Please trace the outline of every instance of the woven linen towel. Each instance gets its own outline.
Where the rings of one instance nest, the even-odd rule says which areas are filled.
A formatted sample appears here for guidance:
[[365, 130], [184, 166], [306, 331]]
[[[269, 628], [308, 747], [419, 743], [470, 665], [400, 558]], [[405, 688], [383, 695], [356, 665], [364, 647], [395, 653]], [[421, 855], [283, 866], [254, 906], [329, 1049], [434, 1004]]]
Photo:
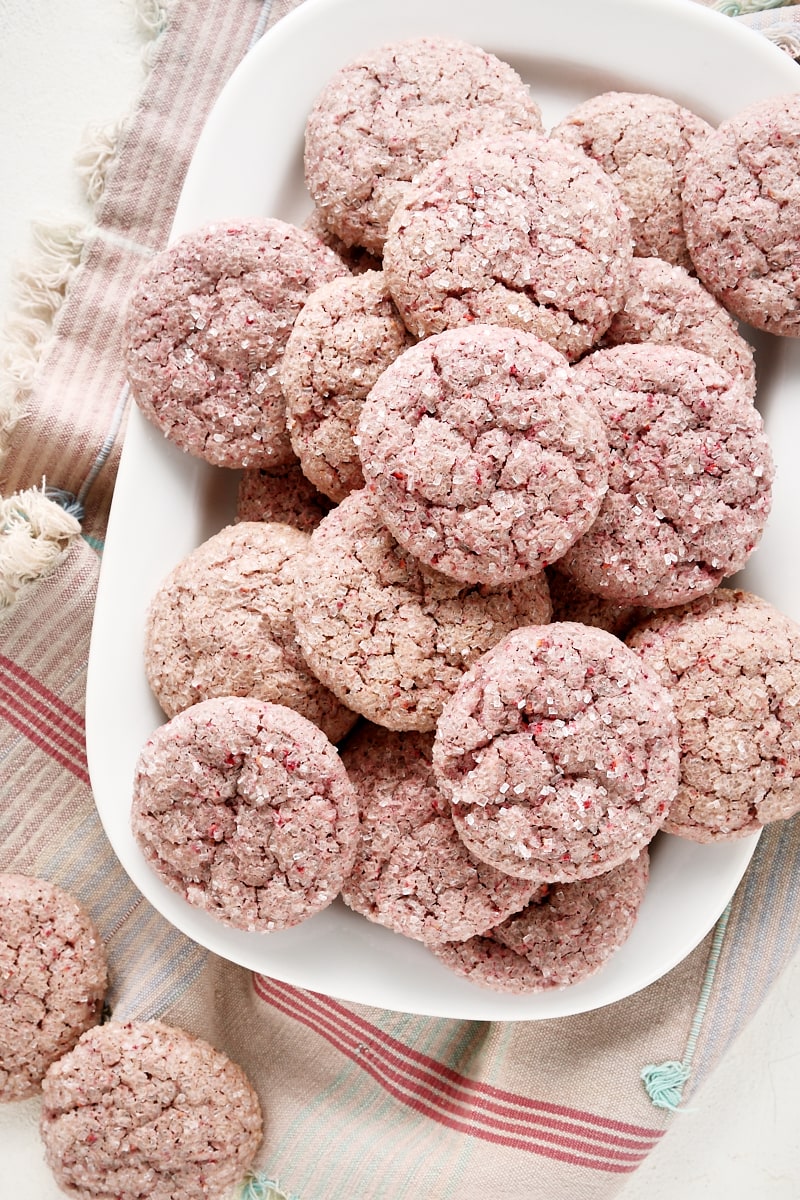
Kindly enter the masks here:
[[[113, 1016], [163, 1019], [202, 1035], [245, 1066], [265, 1107], [266, 1133], [250, 1195], [265, 1196], [269, 1179], [295, 1200], [438, 1200], [472, 1194], [519, 1199], [543, 1195], [597, 1200], [614, 1195], [675, 1119], [667, 1108], [654, 1107], [639, 1077], [643, 1066], [680, 1058], [692, 1039], [692, 1073], [681, 1095], [686, 1102], [761, 1002], [800, 942], [800, 909], [796, 901], [800, 839], [800, 820], [768, 829], [731, 906], [722, 946], [712, 932], [680, 966], [634, 997], [586, 1015], [540, 1022], [499, 1023], [432, 1019], [347, 1004], [256, 975], [207, 953], [170, 927], [140, 896], [115, 859], [94, 809], [86, 763], [83, 714], [88, 647], [99, 560], [128, 404], [119, 351], [119, 314], [133, 273], [141, 259], [164, 245], [192, 150], [213, 101], [248, 47], [295, 5], [294, 1], [175, 0], [159, 37], [149, 81], [108, 169], [96, 216], [30, 388], [26, 380], [23, 415], [0, 426], [8, 446], [0, 478], [0, 570], [12, 556], [0, 620], [0, 869], [42, 875], [73, 891], [93, 913], [109, 949]], [[726, 6], [793, 52], [798, 49], [795, 5], [764, 14], [752, 3]], [[42, 477], [72, 497], [83, 524], [37, 492]], [[19, 547], [2, 557], [11, 537], [25, 541], [28, 567], [21, 569]], [[703, 1025], [693, 1025], [704, 985], [710, 985]]]

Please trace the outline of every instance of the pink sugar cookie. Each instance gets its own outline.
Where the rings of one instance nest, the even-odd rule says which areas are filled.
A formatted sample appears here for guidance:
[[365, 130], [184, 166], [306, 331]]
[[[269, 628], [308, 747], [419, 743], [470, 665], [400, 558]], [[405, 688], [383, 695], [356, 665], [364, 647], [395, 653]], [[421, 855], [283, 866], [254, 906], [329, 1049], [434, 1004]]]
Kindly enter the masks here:
[[353, 734], [342, 749], [342, 759], [358, 799], [361, 831], [355, 863], [342, 889], [342, 899], [355, 911], [402, 934], [429, 943], [463, 940], [494, 926], [527, 904], [538, 884], [499, 872], [471, 855], [455, 831], [449, 805], [437, 787], [431, 765], [432, 734], [398, 733], [365, 724]]
[[755, 833], [765, 824], [791, 817], [800, 810], [800, 627], [765, 601], [741, 590], [719, 589], [689, 605], [654, 615], [633, 629], [626, 641], [670, 691], [679, 728], [682, 778], [664, 828], [669, 832], [699, 842], [725, 841]]
[[289, 708], [240, 697], [220, 697], [192, 706], [155, 731], [140, 753], [135, 772], [131, 825], [138, 844], [157, 876], [192, 905], [237, 928], [261, 932], [292, 927], [328, 906], [336, 897], [353, 863], [358, 835], [357, 801], [335, 748], [317, 727]]
[[569, 882], [598, 875], [637, 854], [663, 824], [678, 785], [678, 732], [669, 695], [653, 672], [627, 646], [606, 631], [569, 622], [517, 629], [481, 657], [464, 677], [438, 721], [432, 760], [439, 786], [452, 803], [453, 820], [470, 852], [507, 873], [545, 882]]
[[552, 606], [552, 622], [571, 621], [603, 629], [623, 639], [632, 626], [647, 615], [651, 610], [633, 605], [617, 604], [579, 588], [575, 582], [558, 570], [557, 564], [546, 571]]
[[242, 471], [237, 498], [236, 522], [262, 521], [286, 524], [305, 532], [312, 532], [333, 505], [304, 475], [299, 465], [295, 462], [276, 472], [270, 472], [261, 468], [250, 468]]
[[385, 522], [398, 541], [419, 560], [454, 579], [499, 587], [536, 573], [562, 554], [594, 521], [606, 489], [607, 446], [603, 422], [566, 360], [546, 342], [523, 332], [487, 324], [437, 334], [404, 352], [380, 377], [365, 402], [357, 431], [365, 478]]
[[318, 285], [348, 272], [336, 255], [311, 234], [276, 219], [253, 218], [245, 221], [207, 225], [183, 237], [148, 261], [137, 276], [126, 304], [124, 339], [125, 364], [132, 393], [143, 414], [180, 448], [221, 467], [262, 466], [281, 467], [294, 459], [285, 427], [285, 406], [278, 380], [278, 366], [294, 320], [308, 296]]

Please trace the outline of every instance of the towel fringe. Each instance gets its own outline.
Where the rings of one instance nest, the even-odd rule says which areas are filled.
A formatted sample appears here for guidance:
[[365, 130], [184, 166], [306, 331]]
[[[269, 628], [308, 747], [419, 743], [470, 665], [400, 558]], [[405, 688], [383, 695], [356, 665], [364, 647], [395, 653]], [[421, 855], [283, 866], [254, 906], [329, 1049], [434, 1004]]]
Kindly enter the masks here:
[[96, 206], [104, 193], [108, 171], [118, 152], [122, 136], [130, 120], [125, 117], [103, 125], [90, 125], [85, 129], [81, 143], [73, 161], [78, 175], [83, 183], [87, 200], [92, 206]]
[[57, 502], [47, 498], [44, 479], [41, 488], [26, 489], [0, 501], [0, 610], [7, 609], [15, 603], [21, 590], [27, 585], [32, 584], [56, 566], [80, 531], [80, 524], [76, 518]]

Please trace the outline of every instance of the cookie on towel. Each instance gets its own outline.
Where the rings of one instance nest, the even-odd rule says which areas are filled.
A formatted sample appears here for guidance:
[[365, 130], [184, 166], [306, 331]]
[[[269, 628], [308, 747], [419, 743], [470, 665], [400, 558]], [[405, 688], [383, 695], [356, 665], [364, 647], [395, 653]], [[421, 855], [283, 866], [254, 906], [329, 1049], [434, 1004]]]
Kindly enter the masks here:
[[611, 633], [576, 623], [566, 622], [515, 630], [484, 655], [468, 670], [438, 721], [432, 761], [440, 788], [451, 801], [454, 823], [470, 852], [507, 873], [545, 882], [569, 882], [597, 875], [636, 855], [664, 823], [678, 784], [679, 756], [677, 728], [670, 697], [653, 670]]
[[305, 136], [305, 180], [326, 225], [348, 245], [362, 246], [375, 255], [381, 255], [390, 216], [422, 168], [452, 147], [481, 133], [491, 139], [517, 128], [541, 130], [540, 111], [522, 80], [509, 64], [471, 44], [441, 37], [420, 37], [384, 45], [354, 60], [336, 73], [322, 90], [307, 121]]
[[298, 564], [309, 544], [309, 535], [286, 525], [264, 522], [243, 522], [224, 528], [185, 557], [163, 581], [150, 602], [145, 631], [145, 669], [149, 683], [164, 712], [170, 717], [191, 705], [214, 696], [251, 696], [291, 707], [320, 726], [332, 741], [338, 741], [357, 720], [311, 672], [297, 645], [293, 611]]
[[311, 537], [309, 551], [300, 564], [300, 580], [296, 589], [294, 615], [300, 647], [312, 671], [347, 707], [381, 725], [398, 730], [432, 730], [445, 700], [451, 695], [469, 664], [504, 635], [521, 624], [547, 622], [551, 612], [546, 579], [542, 573], [501, 589], [459, 583], [421, 564], [401, 548], [381, 520], [373, 499], [365, 490], [352, 493], [328, 515]]
[[594, 973], [625, 943], [633, 928], [647, 886], [650, 856], [644, 847], [635, 859], [623, 863], [600, 876], [571, 883], [557, 883], [545, 887], [544, 894], [486, 934], [463, 941], [430, 946], [444, 965], [478, 984], [499, 991], [515, 993], [537, 992], [572, 985]]
[[753, 834], [767, 823], [791, 817], [800, 810], [800, 627], [764, 600], [742, 590], [719, 589], [689, 605], [657, 614], [635, 627], [626, 641], [670, 691], [679, 727], [681, 752], [681, 777], [678, 791], [664, 827], [668, 832], [700, 842], [724, 841]]
[[314, 288], [348, 271], [339, 258], [313, 235], [275, 218], [253, 219], [207, 225], [186, 235], [147, 261], [136, 277], [126, 305], [124, 339], [125, 367], [133, 396], [145, 416], [181, 449], [221, 467], [281, 466], [294, 459], [285, 426], [285, 406], [278, 379], [280, 361], [293, 321]]
[[19, 874], [0, 874], [0, 1101], [14, 1101], [36, 1093], [48, 1066], [71, 1049], [84, 1031], [99, 1021], [107, 984], [106, 951], [95, 924], [74, 897], [46, 880]]
[[263, 932], [291, 927], [322, 910], [334, 900], [353, 863], [358, 835], [358, 812], [355, 796], [334, 746], [316, 726], [289, 708], [246, 698], [218, 697], [187, 709], [156, 730], [140, 752], [135, 772], [131, 825], [144, 856], [162, 880], [194, 906], [237, 928]]
[[473, 857], [455, 832], [449, 805], [437, 787], [431, 764], [432, 735], [424, 733], [396, 733], [366, 723], [349, 738], [342, 749], [342, 759], [358, 799], [361, 833], [354, 865], [342, 889], [342, 900], [357, 912], [400, 933], [428, 943], [463, 940], [492, 927], [525, 905], [540, 885], [504, 874]]
[[490, 324], [438, 333], [404, 352], [379, 378], [363, 406], [357, 434], [365, 478], [385, 523], [401, 545], [425, 564], [462, 582], [505, 586], [540, 571], [563, 553], [594, 522], [607, 486], [607, 448], [605, 426], [574, 371], [560, 353], [534, 335]]
[[60, 1187], [78, 1200], [97, 1200], [101, 1197], [129, 1200], [222, 1200], [231, 1185], [243, 1179], [253, 1162], [262, 1136], [262, 1115], [257, 1095], [240, 1067], [208, 1043], [181, 1030], [155, 1021], [119, 1023], [113, 1020], [86, 1033], [74, 1049], [51, 1067], [44, 1081], [40, 1130], [48, 1163]]

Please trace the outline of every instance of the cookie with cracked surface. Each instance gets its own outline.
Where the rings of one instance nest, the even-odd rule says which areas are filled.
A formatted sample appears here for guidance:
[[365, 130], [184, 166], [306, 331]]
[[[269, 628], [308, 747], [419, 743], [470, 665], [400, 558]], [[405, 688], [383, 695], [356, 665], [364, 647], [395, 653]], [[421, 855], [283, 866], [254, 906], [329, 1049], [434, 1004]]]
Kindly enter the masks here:
[[298, 565], [308, 546], [309, 535], [283, 524], [244, 522], [226, 527], [183, 558], [159, 587], [149, 605], [145, 630], [145, 670], [150, 687], [168, 717], [212, 696], [249, 696], [289, 706], [320, 726], [332, 741], [339, 741], [357, 720], [312, 673], [297, 646], [293, 610]]
[[381, 259], [371, 254], [358, 245], [348, 246], [327, 226], [319, 209], [314, 208], [309, 216], [303, 223], [301, 227], [312, 233], [337, 254], [344, 264], [354, 276], [369, 271], [381, 270]]
[[800, 627], [764, 600], [742, 590], [720, 589], [684, 607], [657, 614], [633, 629], [627, 643], [658, 676], [670, 691], [679, 727], [681, 751], [681, 780], [664, 828], [668, 832], [700, 842], [725, 841], [755, 833], [765, 824], [790, 817], [800, 810]]
[[281, 466], [294, 460], [285, 426], [285, 407], [277, 370], [291, 327], [305, 300], [317, 286], [348, 271], [338, 257], [313, 235], [277, 219], [255, 217], [246, 221], [212, 224], [189, 233], [150, 259], [139, 272], [126, 303], [124, 337], [125, 366], [133, 397], [144, 415], [183, 450], [221, 467]]
[[680, 266], [673, 266], [657, 258], [634, 259], [624, 303], [613, 319], [601, 342], [602, 348], [628, 343], [650, 343], [682, 346], [711, 358], [742, 383], [751, 398], [755, 396], [756, 380], [753, 348], [740, 333], [736, 324], [724, 308], [699, 281]]
[[634, 251], [637, 256], [654, 256], [690, 269], [692, 265], [683, 228], [681, 192], [684, 179], [687, 154], [702, 143], [714, 128], [694, 113], [668, 98], [654, 94], [611, 91], [592, 97], [576, 107], [552, 130], [551, 136], [581, 149], [605, 171], [630, 209]]
[[452, 970], [478, 984], [502, 992], [525, 993], [569, 986], [598, 971], [630, 936], [645, 892], [649, 873], [649, 851], [644, 847], [636, 858], [592, 879], [549, 885], [542, 896], [492, 930], [461, 943], [455, 941], [430, 947], [441, 961]]
[[546, 580], [542, 573], [498, 590], [481, 585], [464, 585], [423, 565], [401, 548], [381, 520], [371, 495], [363, 491], [351, 493], [319, 526], [302, 561], [294, 611], [299, 646], [312, 670], [346, 706], [380, 725], [399, 730], [432, 730], [445, 700], [453, 693], [464, 671], [483, 652], [517, 625], [549, 620], [550, 606]]
[[361, 462], [354, 439], [364, 400], [383, 371], [414, 341], [396, 310], [381, 272], [371, 271], [356, 277], [335, 280], [314, 292], [298, 316], [286, 346], [281, 369], [281, 384], [286, 401], [287, 425], [292, 447], [307, 478], [336, 503], [352, 491], [364, 486]]
[[249, 468], [243, 471], [240, 478], [237, 496], [236, 522], [258, 521], [285, 524], [302, 531], [310, 533], [330, 510], [333, 505], [303, 473], [299, 464], [295, 462], [277, 472], [271, 472], [261, 468]]
[[491, 928], [527, 904], [539, 884], [509, 876], [474, 858], [459, 838], [452, 821], [449, 804], [438, 789], [431, 765], [432, 734], [426, 733], [398, 733], [367, 724], [356, 731], [342, 749], [342, 759], [358, 798], [361, 832], [355, 863], [342, 889], [342, 899], [351, 909], [397, 932], [425, 942], [460, 941]]
[[478, 322], [513, 327], [543, 338], [571, 359], [577, 359], [600, 339], [623, 300], [633, 257], [628, 211], [606, 173], [579, 149], [531, 132], [458, 146], [419, 174], [392, 218], [382, 261], [390, 290], [408, 328], [419, 337]]
[[50, 1068], [44, 1082], [40, 1129], [47, 1161], [61, 1189], [79, 1200], [113, 1197], [126, 1200], [222, 1200], [231, 1185], [243, 1178], [253, 1161], [263, 1133], [260, 1103], [243, 1070], [220, 1050], [180, 1029], [154, 1021], [122, 1023], [111, 1021], [84, 1034], [77, 1046]]
[[439, 37], [421, 37], [385, 45], [351, 62], [332, 77], [319, 96], [305, 126], [305, 180], [326, 225], [348, 245], [359, 245], [380, 256], [390, 216], [420, 170], [453, 146], [482, 133], [492, 138], [516, 128], [541, 130], [540, 111], [523, 81], [510, 65], [472, 44]]
[[649, 614], [650, 610], [633, 605], [617, 604], [582, 589], [571, 579], [560, 571], [556, 565], [546, 570], [552, 606], [551, 620], [555, 622], [570, 621], [602, 629], [623, 639], [635, 624]]
[[468, 671], [440, 716], [434, 741], [433, 764], [439, 786], [451, 802], [455, 826], [471, 853], [508, 873], [545, 882], [570, 882], [599, 875], [635, 855], [663, 825], [678, 784], [679, 758], [677, 728], [670, 697], [656, 675], [630, 648], [606, 631], [569, 622], [515, 630], [484, 655]]
[[25, 875], [0, 873], [0, 1101], [15, 1101], [37, 1093], [48, 1066], [70, 1050], [85, 1031], [99, 1021], [107, 984], [107, 965], [104, 945], [93, 921], [73, 896], [46, 880]]
[[721, 124], [705, 142], [688, 156], [683, 194], [684, 220], [688, 247], [699, 278], [732, 314], [757, 328], [785, 336], [800, 336], [800, 187], [800, 95], [791, 94], [755, 103]]
[[140, 753], [135, 770], [131, 824], [138, 846], [157, 875], [192, 905], [237, 928], [262, 932], [292, 927], [328, 906], [336, 897], [354, 859], [358, 834], [358, 812], [355, 796], [336, 749], [316, 726], [289, 708], [240, 697], [220, 697], [192, 706], [155, 731]]
[[409, 552], [436, 570], [464, 582], [503, 586], [538, 572], [563, 553], [594, 522], [607, 486], [607, 448], [604, 424], [573, 369], [553, 347], [530, 334], [487, 324], [437, 334], [404, 352], [380, 377], [364, 403], [357, 432], [365, 478], [387, 527]]
[[593, 527], [564, 553], [558, 566], [583, 588], [615, 602], [660, 608], [682, 604], [711, 591], [726, 577], [741, 569], [759, 540], [770, 510], [774, 465], [761, 417], [741, 385], [711, 359], [681, 347], [630, 344], [595, 352], [575, 368], [604, 418], [611, 452], [608, 489]]

